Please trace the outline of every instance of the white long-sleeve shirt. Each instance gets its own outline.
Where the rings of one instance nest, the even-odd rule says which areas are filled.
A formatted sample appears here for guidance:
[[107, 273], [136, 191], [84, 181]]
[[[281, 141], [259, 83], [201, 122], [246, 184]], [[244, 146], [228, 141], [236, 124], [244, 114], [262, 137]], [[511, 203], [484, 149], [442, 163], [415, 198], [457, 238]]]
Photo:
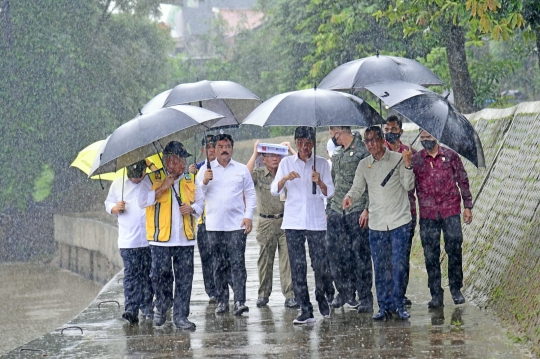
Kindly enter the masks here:
[[[173, 192], [173, 197], [171, 231], [171, 236], [168, 242], [149, 241], [150, 245], [163, 246], [194, 246], [196, 242], [195, 240], [188, 240], [184, 233], [183, 221], [178, 203]], [[152, 184], [149, 178], [145, 177], [143, 181], [139, 184], [142, 186], [140, 190], [138, 203], [141, 208], [145, 208], [156, 204], [155, 190], [151, 190]], [[193, 214], [196, 218], [202, 214], [204, 207], [204, 197], [200, 188], [197, 186], [195, 193], [195, 201], [191, 205], [194, 212]], [[173, 185], [176, 190], [176, 193], [180, 194], [179, 187], [179, 183], [183, 176], [183, 175], [176, 180]]]
[[256, 194], [252, 178], [248, 169], [245, 165], [231, 159], [227, 166], [223, 167], [216, 159], [210, 163], [213, 174], [213, 178], [206, 186], [203, 181], [206, 169], [199, 171], [196, 181], [197, 187], [201, 188], [205, 198], [206, 204], [206, 231], [233, 231], [243, 229], [242, 222], [244, 218], [253, 220], [253, 215], [256, 204]]
[[124, 182], [123, 199], [126, 203], [125, 207], [125, 211], [117, 216], [118, 220], [118, 248], [124, 249], [145, 247], [149, 246], [146, 238], [145, 215], [145, 210], [140, 208], [138, 204], [139, 191], [142, 186], [141, 184], [135, 184], [127, 178], [118, 178], [112, 183], [105, 201], [105, 206], [107, 213], [112, 214], [112, 208], [116, 206], [118, 202], [122, 200], [122, 182]]
[[[280, 163], [274, 180], [271, 185], [271, 193], [275, 196], [280, 195], [286, 188], [286, 198], [282, 225], [281, 229], [314, 230], [321, 231], [327, 229], [326, 217], [324, 199], [332, 197], [334, 193], [334, 186], [332, 181], [330, 167], [325, 158], [316, 155], [316, 169], [319, 174], [322, 181], [327, 187], [327, 195], [322, 193], [318, 185], [316, 194], [312, 194], [312, 182], [311, 178], [314, 159], [313, 155], [309, 158], [307, 162], [302, 161], [297, 154], [283, 158]], [[278, 192], [278, 183], [281, 179], [292, 171], [297, 172], [301, 177], [292, 180], [286, 181], [282, 190]]]

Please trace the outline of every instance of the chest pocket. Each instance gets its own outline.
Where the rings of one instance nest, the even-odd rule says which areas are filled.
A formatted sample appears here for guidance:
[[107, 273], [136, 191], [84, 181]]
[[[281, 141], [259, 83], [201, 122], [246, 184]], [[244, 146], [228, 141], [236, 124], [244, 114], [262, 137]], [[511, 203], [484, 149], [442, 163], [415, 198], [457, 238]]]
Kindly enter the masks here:
[[363, 152], [359, 151], [354, 151], [346, 150], [339, 158], [339, 162], [336, 168], [336, 173], [343, 177], [343, 178], [347, 183], [352, 185], [357, 168], [359, 163], [362, 158]]
[[235, 190], [241, 190], [243, 187], [243, 175], [241, 174], [234, 174], [236, 175], [232, 176], [232, 186], [233, 186]]
[[258, 186], [264, 190], [266, 190], [270, 191], [272, 181], [269, 180], [265, 178], [258, 180]]

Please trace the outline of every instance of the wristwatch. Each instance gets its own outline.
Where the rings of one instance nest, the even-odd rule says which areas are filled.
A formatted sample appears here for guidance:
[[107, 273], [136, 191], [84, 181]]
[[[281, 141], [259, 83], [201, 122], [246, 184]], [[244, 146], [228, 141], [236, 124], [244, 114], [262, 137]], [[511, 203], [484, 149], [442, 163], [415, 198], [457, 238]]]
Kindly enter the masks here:
[[411, 166], [407, 167], [405, 167], [405, 169], [410, 170], [414, 169], [413, 168], [412, 164]]

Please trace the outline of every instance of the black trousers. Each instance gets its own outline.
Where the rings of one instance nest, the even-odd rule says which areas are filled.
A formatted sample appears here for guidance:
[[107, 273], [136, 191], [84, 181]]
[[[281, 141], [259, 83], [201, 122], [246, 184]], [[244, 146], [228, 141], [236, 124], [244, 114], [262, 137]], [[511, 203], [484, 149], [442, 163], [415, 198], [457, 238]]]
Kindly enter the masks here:
[[149, 247], [141, 247], [139, 248], [121, 248], [120, 252], [124, 265], [124, 276], [123, 283], [125, 299], [125, 311], [138, 315], [139, 309], [146, 315], [153, 315], [153, 294], [152, 285], [150, 277], [151, 267], [151, 251]]
[[463, 240], [460, 214], [442, 219], [439, 214], [438, 220], [426, 219], [421, 218], [419, 222], [421, 240], [423, 248], [428, 276], [428, 286], [432, 296], [444, 293], [441, 284], [440, 251], [441, 230], [443, 232], [444, 238], [444, 247], [448, 257], [448, 272], [449, 284], [451, 291], [461, 289], [463, 285], [462, 256], [462, 246]]
[[358, 292], [359, 300], [373, 303], [373, 296], [371, 290], [373, 282], [373, 277], [371, 253], [369, 242], [369, 229], [359, 227], [359, 218], [362, 212], [356, 212], [345, 215], [332, 210], [328, 214], [327, 224], [328, 228], [326, 236], [326, 243], [331, 272], [338, 292], [348, 300], [355, 299], [355, 292]]
[[[156, 311], [163, 315], [173, 306], [173, 319], [176, 320], [188, 317], [189, 313], [194, 267], [193, 256], [194, 258], [194, 246], [162, 246], [150, 245], [152, 257], [152, 266], [151, 277], [155, 295], [155, 303]], [[175, 282], [174, 289], [174, 298], [173, 295], [173, 282]]]
[[247, 237], [243, 229], [234, 231], [207, 231], [208, 240], [213, 258], [213, 269], [214, 279], [217, 297], [219, 303], [229, 303], [229, 278], [232, 278], [232, 286], [234, 294], [234, 302], [246, 302], [246, 287], [247, 273], [245, 265], [245, 250]]
[[197, 236], [197, 243], [200, 256], [201, 260], [201, 264], [205, 291], [209, 297], [216, 297], [217, 294], [214, 281], [213, 266], [213, 260], [209, 242], [208, 241], [208, 236], [206, 230], [206, 225], [203, 223], [198, 225]]
[[325, 241], [326, 231], [314, 231], [285, 229], [291, 269], [292, 282], [296, 300], [300, 307], [303, 313], [313, 313], [313, 308], [310, 301], [307, 283], [307, 262], [305, 248], [305, 244], [306, 238], [308, 243], [311, 266], [314, 272], [315, 282], [315, 298], [318, 303], [326, 301], [325, 292], [329, 283], [325, 283], [325, 277], [328, 273]]

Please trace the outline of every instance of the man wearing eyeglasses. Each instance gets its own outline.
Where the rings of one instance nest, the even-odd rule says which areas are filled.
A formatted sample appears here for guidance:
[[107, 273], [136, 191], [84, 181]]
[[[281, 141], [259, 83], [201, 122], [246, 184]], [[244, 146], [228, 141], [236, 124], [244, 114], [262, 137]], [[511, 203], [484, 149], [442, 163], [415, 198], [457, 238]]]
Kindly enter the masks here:
[[[294, 297], [294, 293], [292, 285], [290, 265], [285, 233], [281, 226], [283, 221], [284, 207], [284, 200], [271, 194], [270, 189], [271, 184], [275, 177], [282, 155], [274, 153], [262, 153], [258, 152], [259, 139], [254, 144], [254, 153], [246, 165], [251, 172], [257, 195], [257, 209], [259, 214], [256, 239], [260, 246], [258, 265], [258, 271], [259, 285], [257, 307], [263, 307], [267, 305], [272, 291], [273, 271], [274, 258], [277, 250], [279, 255], [279, 263], [280, 281], [282, 293], [285, 297], [285, 307], [290, 308], [298, 307]], [[255, 167], [257, 157], [261, 159], [264, 166]], [[288, 145], [290, 153], [296, 154], [287, 142], [281, 145]]]
[[246, 166], [232, 159], [234, 142], [230, 134], [218, 134], [214, 138], [216, 153], [216, 159], [210, 163], [211, 168], [199, 173], [197, 177], [197, 185], [201, 187], [206, 199], [206, 227], [210, 249], [213, 254], [214, 272], [214, 277], [218, 303], [215, 313], [219, 315], [229, 311], [229, 296], [228, 279], [229, 267], [232, 278], [234, 297], [234, 315], [241, 315], [250, 309], [245, 305], [246, 297], [246, 287], [247, 273], [245, 265], [245, 251], [247, 235], [251, 232], [253, 214], [256, 204], [256, 195], [252, 177]]
[[[318, 303], [319, 311], [324, 318], [330, 318], [330, 308], [325, 295], [325, 277], [328, 273], [325, 240], [327, 226], [324, 199], [334, 195], [334, 187], [330, 173], [330, 167], [325, 158], [313, 155], [313, 149], [315, 145], [315, 128], [302, 126], [295, 129], [294, 139], [298, 152], [295, 156], [285, 157], [280, 163], [274, 180], [271, 185], [271, 192], [275, 197], [287, 191], [287, 197], [285, 202], [283, 222], [281, 228], [285, 230], [295, 297], [301, 309], [301, 315], [294, 319], [293, 324], [305, 324], [315, 322], [307, 284], [307, 264], [305, 248], [306, 238], [308, 243], [311, 262], [315, 278], [315, 297]], [[315, 195], [313, 191], [313, 184], [315, 184]]]
[[155, 296], [155, 310], [153, 322], [154, 326], [163, 326], [166, 320], [166, 312], [173, 306], [173, 322], [176, 327], [182, 329], [195, 329], [195, 324], [188, 320], [190, 299], [194, 269], [194, 254], [196, 217], [203, 212], [203, 196], [201, 190], [195, 186], [193, 178], [187, 179], [184, 174], [187, 166], [186, 158], [192, 156], [186, 150], [182, 143], [175, 141], [170, 141], [163, 150], [163, 158], [166, 171], [160, 170], [147, 175], [142, 182], [138, 200], [139, 207], [146, 208], [146, 222], [147, 236], [151, 249], [152, 262], [151, 269], [151, 278]]

